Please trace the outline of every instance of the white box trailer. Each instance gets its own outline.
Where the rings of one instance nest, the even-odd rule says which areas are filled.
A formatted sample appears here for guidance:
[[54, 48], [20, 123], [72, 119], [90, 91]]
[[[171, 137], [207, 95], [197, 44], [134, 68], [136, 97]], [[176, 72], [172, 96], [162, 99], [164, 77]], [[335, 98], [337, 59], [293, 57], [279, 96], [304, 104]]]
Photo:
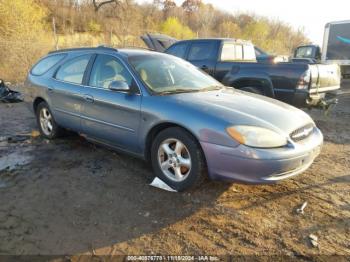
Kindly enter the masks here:
[[342, 75], [345, 77], [350, 77], [350, 19], [345, 21], [341, 21], [326, 23], [325, 28], [323, 42], [322, 54], [321, 58], [322, 62], [327, 63], [337, 64], [341, 66]]
[[325, 26], [323, 42], [322, 53], [320, 47], [315, 45], [306, 45], [298, 47], [295, 51], [292, 60], [294, 62], [318, 63], [333, 64], [338, 64], [341, 68], [342, 75], [346, 78], [350, 77], [350, 19], [345, 21], [339, 21], [327, 23]]

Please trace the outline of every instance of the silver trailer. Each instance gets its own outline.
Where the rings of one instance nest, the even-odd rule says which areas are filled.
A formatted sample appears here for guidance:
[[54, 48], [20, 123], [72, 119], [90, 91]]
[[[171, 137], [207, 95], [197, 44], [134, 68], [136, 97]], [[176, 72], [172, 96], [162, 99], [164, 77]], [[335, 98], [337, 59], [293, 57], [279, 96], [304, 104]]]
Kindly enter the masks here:
[[350, 77], [350, 20], [345, 21], [341, 21], [326, 23], [324, 33], [322, 53], [320, 47], [316, 45], [308, 45], [300, 46], [295, 50], [291, 61], [295, 62], [299, 62], [313, 64], [313, 63], [332, 64], [336, 64], [340, 66], [342, 75], [345, 79]]
[[345, 77], [350, 77], [350, 20], [345, 21], [341, 21], [326, 23], [325, 27], [321, 60], [322, 62], [330, 64], [337, 64], [341, 66], [342, 75]]

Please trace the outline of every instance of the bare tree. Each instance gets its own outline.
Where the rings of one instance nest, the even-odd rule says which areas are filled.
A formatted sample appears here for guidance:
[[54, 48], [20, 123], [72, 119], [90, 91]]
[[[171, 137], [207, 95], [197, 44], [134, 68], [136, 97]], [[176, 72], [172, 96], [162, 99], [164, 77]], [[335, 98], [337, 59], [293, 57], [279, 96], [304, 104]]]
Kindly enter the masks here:
[[202, 0], [187, 0], [182, 3], [182, 7], [186, 12], [190, 13], [197, 12], [202, 4]]
[[104, 5], [112, 3], [116, 3], [114, 4], [119, 5], [120, 1], [116, 0], [107, 0], [105, 1], [93, 0], [93, 3], [95, 12], [98, 12], [100, 8]]
[[56, 23], [54, 15], [52, 18], [52, 25], [53, 35], [55, 43], [55, 49], [58, 50], [58, 37], [56, 29]]

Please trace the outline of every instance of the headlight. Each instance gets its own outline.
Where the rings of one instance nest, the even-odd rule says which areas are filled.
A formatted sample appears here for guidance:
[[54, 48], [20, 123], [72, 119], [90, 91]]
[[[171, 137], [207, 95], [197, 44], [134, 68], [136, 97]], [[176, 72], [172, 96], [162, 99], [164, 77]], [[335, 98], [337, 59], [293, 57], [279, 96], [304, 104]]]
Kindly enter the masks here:
[[287, 144], [287, 138], [271, 130], [265, 128], [254, 126], [248, 126], [242, 125], [240, 126], [233, 126], [226, 129], [227, 133], [233, 138], [240, 143], [248, 146], [260, 148], [268, 148], [279, 147], [283, 146]]

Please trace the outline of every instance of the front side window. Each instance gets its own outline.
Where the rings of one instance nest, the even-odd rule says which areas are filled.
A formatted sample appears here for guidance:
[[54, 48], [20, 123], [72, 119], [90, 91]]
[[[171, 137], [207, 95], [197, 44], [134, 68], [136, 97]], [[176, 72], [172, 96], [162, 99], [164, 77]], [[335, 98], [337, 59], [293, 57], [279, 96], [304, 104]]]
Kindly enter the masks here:
[[130, 65], [132, 65], [139, 76], [149, 89], [158, 94], [176, 93], [185, 92], [193, 92], [220, 89], [224, 87], [213, 78], [199, 70], [191, 64], [183, 60], [173, 56], [156, 54], [148, 54], [146, 55], [133, 56], [129, 58]]
[[181, 43], [183, 44], [178, 44], [174, 45], [167, 50], [166, 53], [169, 54], [182, 58], [184, 58], [186, 53], [187, 45], [186, 43]]
[[65, 54], [58, 54], [54, 55], [51, 55], [46, 57], [42, 59], [32, 68], [31, 73], [34, 75], [41, 75], [48, 71], [50, 69], [65, 57]]
[[83, 55], [78, 57], [77, 57], [68, 61], [62, 65], [59, 69], [56, 74], [56, 79], [60, 80], [77, 84], [82, 84], [84, 73], [89, 62], [91, 55]]
[[112, 81], [123, 81], [127, 83], [131, 88], [133, 79], [131, 75], [128, 71], [123, 64], [114, 57], [109, 55], [98, 55], [95, 61], [94, 65], [92, 69], [90, 78], [89, 83], [90, 86], [98, 87], [107, 89]]
[[188, 57], [188, 60], [192, 61], [201, 60], [206, 60], [214, 58], [215, 45], [216, 43], [212, 41], [208, 42], [203, 42], [193, 43], [191, 46]]

